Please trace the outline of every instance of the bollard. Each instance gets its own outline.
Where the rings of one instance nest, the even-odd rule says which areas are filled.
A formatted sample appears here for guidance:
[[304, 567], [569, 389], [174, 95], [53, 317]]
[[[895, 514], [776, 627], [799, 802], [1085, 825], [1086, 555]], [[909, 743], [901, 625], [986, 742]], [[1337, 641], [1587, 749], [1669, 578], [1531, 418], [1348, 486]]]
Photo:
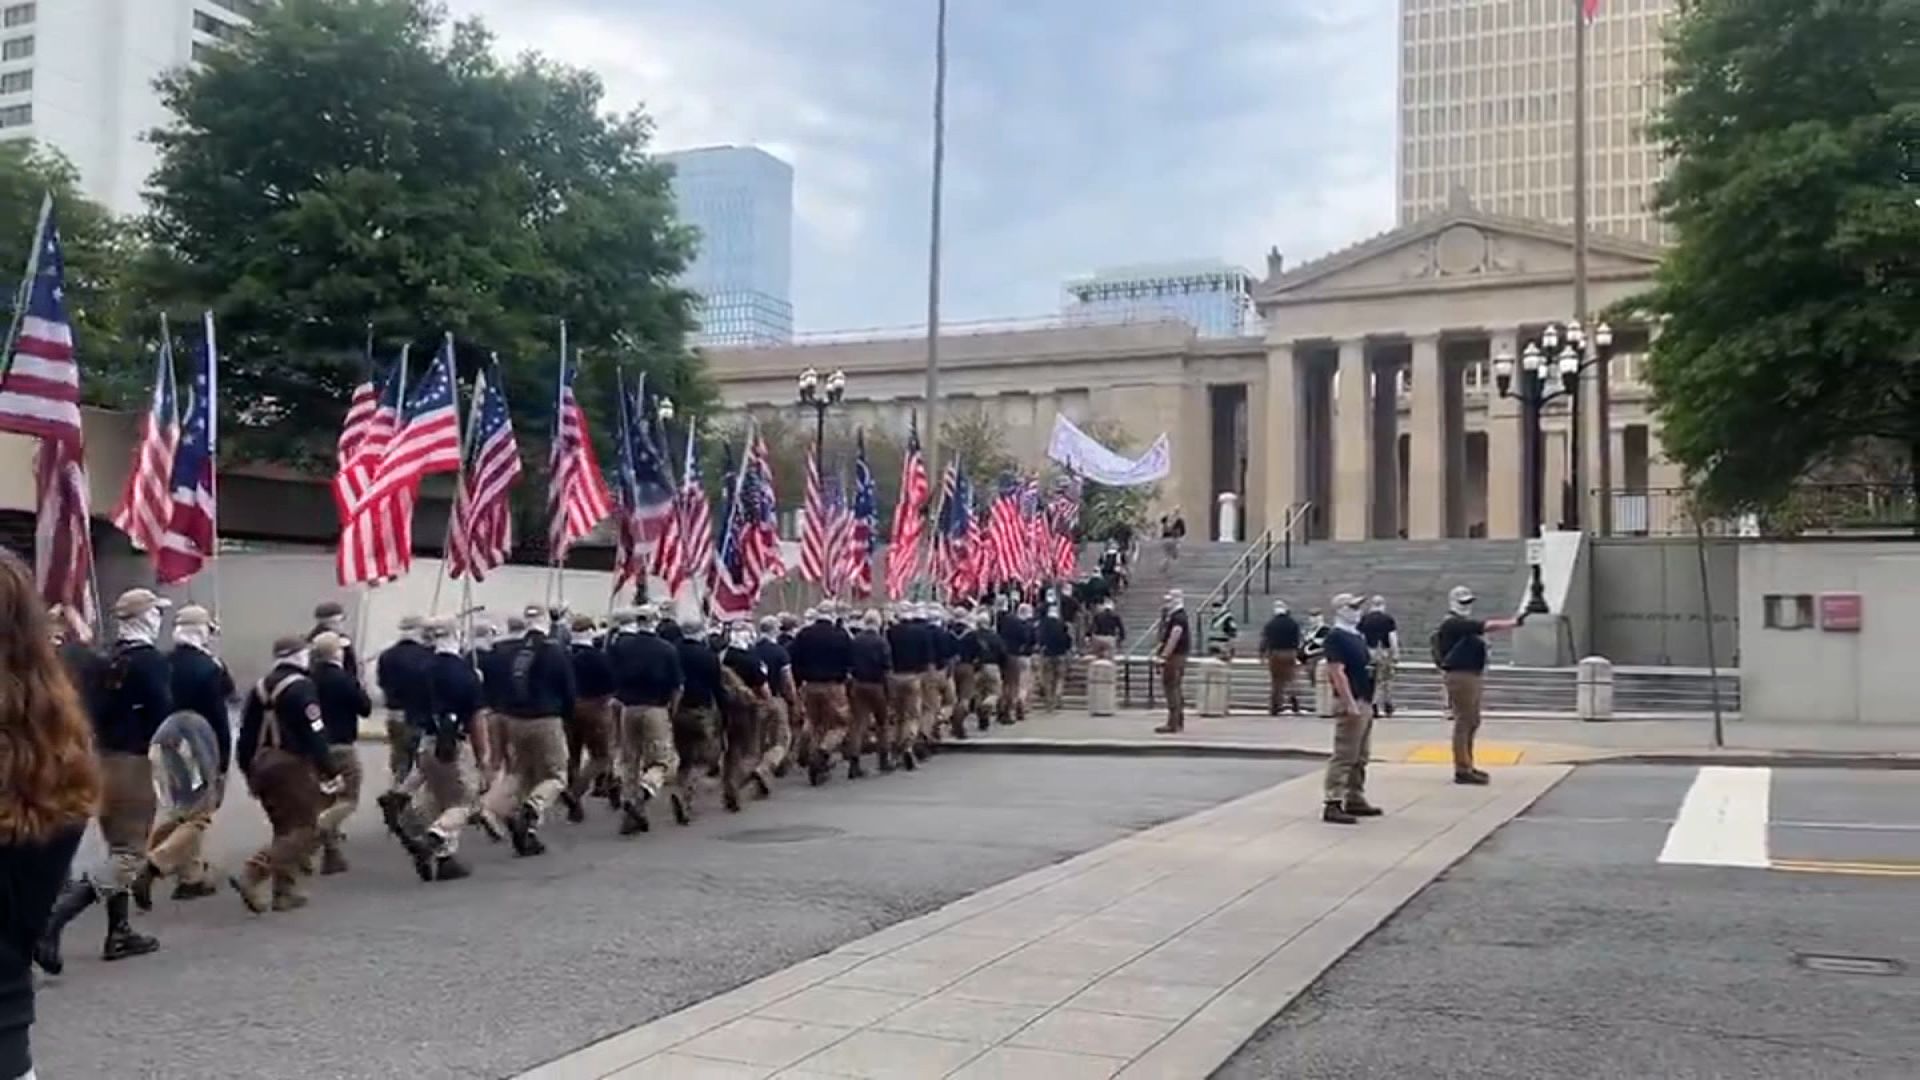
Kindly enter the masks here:
[[1090, 715], [1098, 717], [1113, 716], [1116, 711], [1116, 690], [1117, 678], [1115, 662], [1105, 659], [1094, 659], [1089, 664], [1087, 678], [1087, 698]]
[[1229, 711], [1230, 669], [1225, 661], [1213, 658], [1199, 660], [1195, 665], [1200, 672], [1200, 693], [1199, 698], [1200, 712], [1203, 717], [1225, 717]]
[[1239, 541], [1239, 498], [1236, 493], [1230, 491], [1221, 493], [1217, 496], [1218, 512], [1218, 523], [1217, 540], [1222, 543], [1231, 543]]
[[1614, 708], [1614, 670], [1611, 661], [1603, 657], [1591, 656], [1579, 661], [1577, 667], [1576, 696], [1576, 713], [1582, 721], [1606, 721], [1612, 719]]

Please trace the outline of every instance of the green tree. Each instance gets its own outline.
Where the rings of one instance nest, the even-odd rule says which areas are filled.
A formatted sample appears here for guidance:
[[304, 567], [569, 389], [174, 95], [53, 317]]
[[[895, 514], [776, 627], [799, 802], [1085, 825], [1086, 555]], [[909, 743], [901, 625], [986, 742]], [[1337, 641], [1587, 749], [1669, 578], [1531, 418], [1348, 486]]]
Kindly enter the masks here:
[[[1148, 519], [1149, 509], [1158, 496], [1158, 485], [1115, 487], [1089, 482], [1084, 483], [1079, 531], [1082, 540], [1105, 540], [1119, 525], [1126, 524], [1141, 534]], [[1119, 453], [1133, 453], [1137, 448], [1135, 440], [1123, 425], [1110, 419], [1096, 418], [1079, 425], [1089, 436]], [[1056, 476], [1063, 472], [1056, 466], [1052, 471]]]
[[607, 455], [615, 368], [648, 372], [650, 388], [674, 395], [683, 415], [705, 409], [712, 396], [683, 340], [692, 323], [689, 296], [672, 284], [692, 251], [692, 233], [674, 220], [668, 171], [646, 154], [652, 127], [643, 112], [608, 118], [597, 77], [531, 55], [502, 63], [479, 21], [448, 24], [442, 5], [428, 0], [285, 0], [264, 10], [250, 33], [160, 83], [174, 122], [152, 135], [160, 153], [146, 229], [155, 246], [142, 275], [153, 300], [166, 308], [211, 306], [220, 317], [229, 393], [250, 405], [231, 429], [243, 456], [290, 460], [326, 457], [360, 365], [369, 326], [386, 355], [407, 339], [426, 357], [446, 330], [460, 339], [463, 369], [497, 351], [523, 440], [542, 443], [551, 424], [559, 320], [565, 319], [583, 358], [582, 395]]
[[1907, 0], [1690, 0], [1669, 30], [1668, 99], [1653, 128], [1673, 159], [1657, 204], [1677, 236], [1651, 294], [1634, 303], [1662, 320], [1648, 369], [1668, 453], [1687, 468], [1707, 505], [1717, 510], [1766, 508], [1784, 498], [1796, 480], [1872, 438], [1902, 446], [1912, 474], [1920, 463], [1920, 204], [1920, 9]]
[[[78, 172], [59, 152], [27, 140], [0, 142], [0, 265], [10, 276], [25, 268], [44, 195], [53, 195], [66, 263], [66, 304], [74, 329], [83, 376], [81, 390], [85, 403], [117, 407], [140, 401], [149, 384], [150, 372], [126, 290], [125, 271], [131, 245], [126, 226], [80, 192]], [[158, 340], [156, 326], [147, 328], [148, 340]], [[15, 290], [8, 289], [11, 305]]]

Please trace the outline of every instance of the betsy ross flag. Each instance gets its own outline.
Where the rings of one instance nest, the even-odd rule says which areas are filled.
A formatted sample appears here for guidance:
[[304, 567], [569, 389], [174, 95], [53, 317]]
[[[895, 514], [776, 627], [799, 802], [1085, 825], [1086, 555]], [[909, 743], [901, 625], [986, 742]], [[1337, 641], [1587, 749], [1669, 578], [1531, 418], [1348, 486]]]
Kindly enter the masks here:
[[863, 431], [856, 433], [857, 452], [854, 468], [854, 494], [842, 549], [840, 585], [857, 598], [868, 598], [873, 592], [872, 554], [877, 541], [877, 497], [873, 476], [867, 460]]
[[161, 317], [161, 341], [158, 347], [149, 407], [141, 422], [140, 435], [121, 497], [110, 514], [110, 521], [128, 537], [134, 548], [157, 560], [170, 511], [169, 483], [180, 434], [172, 346], [166, 316]]
[[669, 597], [676, 595], [681, 587], [707, 566], [708, 554], [713, 548], [711, 511], [699, 464], [697, 423], [690, 420], [680, 486], [674, 502], [674, 511], [655, 557], [655, 574], [666, 582]]
[[643, 374], [632, 395], [622, 395], [622, 474], [620, 547], [616, 554], [616, 593], [629, 582], [643, 582], [655, 564], [657, 555], [675, 516], [675, 491], [667, 469], [663, 445], [654, 439], [647, 413]]
[[374, 373], [371, 346], [369, 342], [366, 380], [356, 387], [338, 443], [338, 468], [333, 487], [342, 531], [336, 555], [336, 577], [341, 585], [384, 581], [399, 576], [405, 567], [398, 556], [410, 542], [411, 501], [393, 500], [360, 515], [356, 508], [370, 485], [399, 426], [404, 405], [410, 347], [404, 345], [394, 366], [381, 378]]
[[579, 366], [566, 352], [563, 333], [555, 425], [550, 459], [549, 536], [549, 556], [556, 563], [563, 560], [571, 546], [589, 533], [612, 513], [612, 500], [593, 451], [587, 419], [574, 391]]
[[468, 437], [473, 448], [457, 489], [447, 553], [450, 575], [457, 580], [466, 575], [479, 582], [487, 572], [505, 563], [512, 546], [511, 513], [509, 490], [523, 469], [496, 358], [476, 376]]
[[934, 545], [934, 575], [945, 589], [950, 600], [956, 600], [968, 592], [966, 577], [970, 569], [972, 540], [971, 487], [956, 461], [948, 464], [943, 478], [941, 504]]
[[888, 597], [898, 600], [904, 597], [919, 568], [926, 506], [930, 493], [930, 481], [917, 432], [917, 413], [911, 421], [906, 452], [903, 460], [901, 485], [889, 543], [886, 578]]
[[0, 359], [0, 430], [41, 439], [36, 461], [35, 578], [45, 603], [63, 605], [78, 622], [92, 624], [96, 613], [92, 584], [93, 560], [89, 528], [88, 483], [84, 467], [84, 440], [78, 403], [80, 377], [71, 325], [65, 308], [64, 259], [50, 195], [43, 202], [41, 217], [22, 287], [23, 299], [13, 354]]
[[155, 558], [156, 580], [161, 584], [174, 584], [191, 578], [217, 555], [217, 494], [216, 471], [218, 391], [217, 387], [218, 349], [212, 312], [203, 314], [203, 344], [194, 375], [184, 429], [170, 465], [168, 521]]

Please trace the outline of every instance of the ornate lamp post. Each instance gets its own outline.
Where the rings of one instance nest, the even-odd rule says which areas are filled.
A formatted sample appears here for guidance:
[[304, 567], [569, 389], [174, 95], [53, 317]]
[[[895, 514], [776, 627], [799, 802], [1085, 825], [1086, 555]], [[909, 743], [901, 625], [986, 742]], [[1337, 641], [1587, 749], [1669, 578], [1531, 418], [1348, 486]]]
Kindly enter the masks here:
[[[1518, 359], [1506, 347], [1494, 358], [1493, 369], [1499, 396], [1521, 400], [1527, 425], [1524, 456], [1526, 460], [1525, 534], [1531, 539], [1540, 535], [1544, 514], [1545, 484], [1545, 437], [1543, 424], [1545, 407], [1553, 401], [1566, 397], [1577, 410], [1580, 374], [1610, 352], [1613, 344], [1612, 328], [1603, 322], [1589, 335], [1576, 319], [1563, 328], [1552, 323], [1543, 329], [1538, 338], [1526, 343]], [[1534, 564], [1527, 608], [1528, 613], [1547, 613], [1540, 565]], [[1578, 523], [1578, 491], [1571, 494], [1573, 505], [1562, 507], [1568, 522]]]
[[801, 404], [813, 408], [816, 415], [816, 448], [824, 444], [824, 426], [827, 412], [843, 400], [846, 388], [846, 377], [843, 371], [837, 369], [823, 377], [810, 366], [798, 375], [798, 399]]

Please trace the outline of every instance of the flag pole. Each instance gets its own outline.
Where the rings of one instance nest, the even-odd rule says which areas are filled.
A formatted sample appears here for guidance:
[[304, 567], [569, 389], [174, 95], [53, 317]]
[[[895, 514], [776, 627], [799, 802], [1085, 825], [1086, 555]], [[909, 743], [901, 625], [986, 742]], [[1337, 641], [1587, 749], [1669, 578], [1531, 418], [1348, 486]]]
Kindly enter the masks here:
[[[564, 513], [564, 499], [556, 504], [554, 484], [557, 479], [559, 455], [561, 448], [563, 424], [562, 407], [568, 362], [568, 326], [563, 318], [559, 323], [559, 375], [556, 386], [555, 407], [549, 457], [549, 540], [555, 535], [553, 517], [555, 513]], [[553, 608], [556, 598], [564, 601], [563, 556], [558, 545], [549, 543], [550, 569], [547, 592], [547, 607]]]
[[926, 384], [926, 403], [929, 415], [929, 436], [923, 453], [930, 476], [936, 474], [939, 466], [938, 428], [939, 376], [939, 340], [942, 260], [941, 255], [945, 142], [945, 95], [947, 75], [947, 0], [937, 0], [932, 175], [931, 183]]
[[[439, 570], [430, 607], [430, 615], [436, 616], [444, 583], [451, 573], [450, 544], [459, 517], [463, 512], [466, 499], [465, 478], [472, 437], [477, 425], [477, 414], [482, 402], [486, 374], [484, 369], [476, 379], [469, 407], [468, 420], [459, 437], [460, 454], [456, 472], [456, 488], [443, 537]], [[451, 361], [454, 351], [454, 336], [449, 330], [444, 336], [444, 346]], [[457, 405], [458, 387], [457, 376], [451, 389]], [[463, 608], [465, 599], [469, 594], [463, 591]], [[471, 546], [472, 539], [470, 533], [467, 541]]]
[[0, 385], [4, 385], [14, 360], [15, 349], [31, 294], [32, 284], [38, 273], [40, 255], [45, 246], [53, 205], [52, 195], [49, 190], [44, 196], [24, 273], [17, 288], [12, 316], [5, 343], [4, 352], [0, 352]]
[[210, 549], [207, 554], [212, 573], [213, 607], [216, 620], [220, 612], [223, 594], [221, 573], [218, 480], [217, 439], [218, 389], [218, 350], [214, 315], [210, 308], [203, 311], [204, 347], [206, 351], [207, 371], [206, 403], [207, 429], [205, 435], [207, 444], [209, 491], [212, 501]]

